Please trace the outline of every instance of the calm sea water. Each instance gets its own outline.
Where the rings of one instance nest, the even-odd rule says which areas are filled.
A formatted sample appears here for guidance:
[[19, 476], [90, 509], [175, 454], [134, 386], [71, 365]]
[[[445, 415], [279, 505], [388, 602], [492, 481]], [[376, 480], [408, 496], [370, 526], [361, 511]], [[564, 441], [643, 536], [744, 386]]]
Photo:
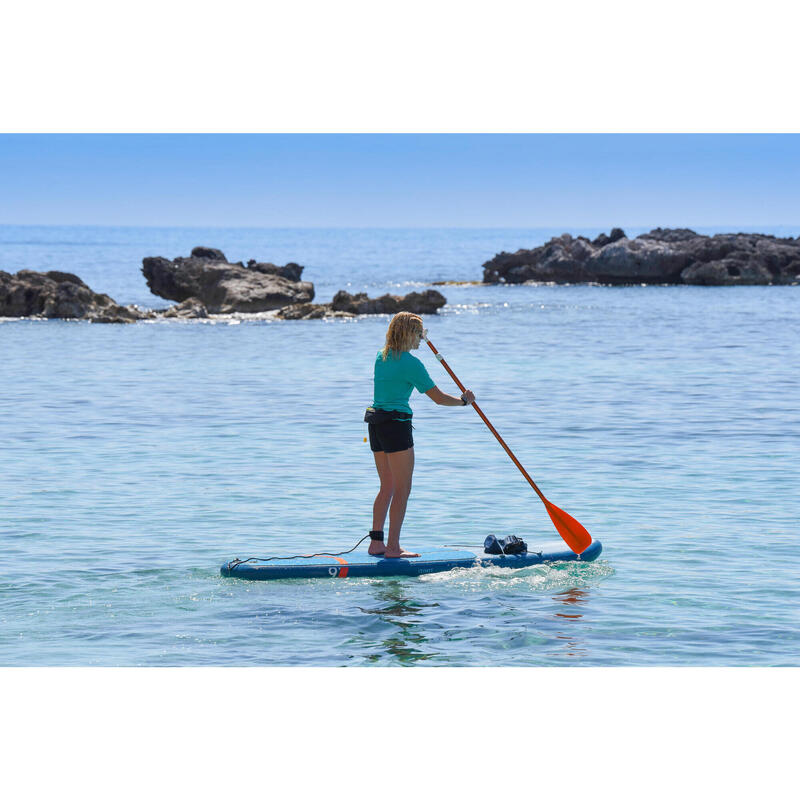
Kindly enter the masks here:
[[[533, 567], [522, 571], [468, 570], [414, 579], [247, 582], [220, 578], [219, 565], [230, 558], [349, 548], [369, 529], [376, 477], [361, 415], [371, 399], [371, 365], [389, 319], [283, 322], [265, 320], [167, 321], [113, 327], [61, 321], [0, 322], [0, 458], [3, 558], [0, 574], [0, 665], [408, 665], [493, 666], [800, 665], [798, 538], [800, 468], [800, 287], [703, 287], [443, 286], [449, 304], [427, 323], [431, 337], [550, 500], [577, 517], [606, 548], [597, 563]], [[251, 230], [0, 227], [0, 269], [69, 270], [120, 302], [158, 308], [170, 303], [150, 295], [139, 269], [143, 255], [184, 256], [197, 244], [222, 248], [230, 260], [298, 261], [323, 302], [337, 290], [403, 293], [441, 279], [481, 279], [481, 263], [499, 251], [539, 244], [562, 230]], [[417, 468], [402, 540], [406, 546], [479, 545], [488, 533], [521, 535], [536, 548], [558, 540], [543, 506], [474, 412], [440, 407], [414, 396]], [[435, 380], [452, 392], [452, 382], [427, 351], [419, 351]]]

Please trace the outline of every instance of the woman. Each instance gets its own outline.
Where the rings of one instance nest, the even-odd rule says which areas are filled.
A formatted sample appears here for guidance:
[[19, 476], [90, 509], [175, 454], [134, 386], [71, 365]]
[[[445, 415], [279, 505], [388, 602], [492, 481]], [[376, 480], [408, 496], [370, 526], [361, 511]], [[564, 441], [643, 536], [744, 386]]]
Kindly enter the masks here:
[[[384, 348], [377, 353], [374, 370], [374, 400], [365, 417], [369, 430], [369, 439], [380, 481], [380, 489], [373, 504], [373, 529], [370, 533], [369, 554], [389, 558], [416, 557], [420, 554], [404, 551], [400, 546], [399, 537], [411, 488], [414, 459], [411, 417], [412, 413], [408, 402], [413, 389], [426, 394], [438, 405], [459, 406], [471, 404], [476, 397], [469, 389], [460, 398], [445, 393], [438, 389], [421, 361], [408, 351], [419, 347], [423, 331], [422, 318], [409, 312], [400, 312], [390, 321]], [[390, 523], [387, 543], [383, 543], [383, 527], [388, 510]]]

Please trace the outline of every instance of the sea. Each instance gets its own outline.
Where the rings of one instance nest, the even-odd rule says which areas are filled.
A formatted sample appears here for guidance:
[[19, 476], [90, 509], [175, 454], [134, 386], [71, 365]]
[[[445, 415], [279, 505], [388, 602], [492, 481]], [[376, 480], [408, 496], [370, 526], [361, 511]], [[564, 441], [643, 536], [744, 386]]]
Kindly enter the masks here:
[[[579, 520], [604, 547], [597, 562], [544, 564], [517, 571], [478, 568], [413, 578], [247, 581], [221, 577], [220, 566], [229, 559], [347, 550], [368, 532], [378, 482], [362, 416], [372, 397], [372, 365], [389, 317], [280, 322], [265, 315], [104, 325], [58, 320], [0, 320], [0, 542], [0, 666], [228, 666], [709, 667], [800, 666], [800, 369], [800, 286], [738, 287], [549, 285], [496, 286], [465, 283], [438, 286], [448, 304], [425, 320], [432, 340], [549, 500]], [[0, 226], [0, 270], [70, 271], [120, 303], [158, 309], [172, 304], [150, 293], [140, 270], [143, 256], [185, 257], [197, 245], [222, 249], [230, 261], [298, 262], [323, 303], [338, 291], [404, 294], [443, 281], [480, 282], [483, 263], [499, 252], [535, 247], [563, 232], [595, 237], [602, 229], [276, 229], [13, 226]], [[416, 469], [401, 541], [408, 549], [456, 545], [480, 549], [487, 534], [522, 536], [534, 550], [560, 542], [541, 502], [473, 409], [440, 407], [416, 392], [413, 398]], [[425, 346], [417, 353], [443, 391], [458, 391]], [[798, 237], [800, 226], [743, 230]], [[720, 226], [700, 233], [734, 232], [741, 228]]]

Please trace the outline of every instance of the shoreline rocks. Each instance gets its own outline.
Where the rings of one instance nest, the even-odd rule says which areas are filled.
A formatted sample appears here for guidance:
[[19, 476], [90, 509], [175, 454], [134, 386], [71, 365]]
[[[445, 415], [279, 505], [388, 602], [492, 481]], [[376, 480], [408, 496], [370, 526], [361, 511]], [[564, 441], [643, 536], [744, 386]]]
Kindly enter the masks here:
[[434, 314], [447, 303], [446, 298], [439, 292], [433, 289], [422, 292], [412, 292], [404, 296], [386, 294], [377, 298], [369, 298], [366, 293], [352, 295], [343, 290], [338, 291], [330, 304], [301, 303], [292, 305], [277, 311], [276, 318], [287, 320], [310, 319], [345, 317], [352, 317], [371, 314], [394, 314], [400, 311], [408, 311], [418, 314]]
[[483, 264], [483, 282], [488, 284], [532, 282], [623, 284], [680, 284], [718, 286], [741, 285], [787, 285], [800, 282], [800, 239], [783, 238], [762, 234], [718, 234], [709, 237], [687, 229], [656, 229], [630, 240], [620, 228], [614, 228], [609, 235], [603, 234], [590, 241], [587, 237], [563, 234], [534, 249], [521, 249], [512, 254], [503, 252]]
[[188, 258], [179, 257], [171, 261], [162, 257], [147, 257], [143, 259], [142, 272], [152, 293], [158, 296], [181, 303], [193, 299], [202, 304], [210, 314], [253, 313], [273, 310], [292, 304], [311, 302], [314, 297], [314, 288], [312, 283], [299, 280], [304, 267], [294, 263], [279, 267], [273, 264], [251, 260], [246, 267], [241, 263], [229, 263], [222, 252], [213, 248], [195, 247]]

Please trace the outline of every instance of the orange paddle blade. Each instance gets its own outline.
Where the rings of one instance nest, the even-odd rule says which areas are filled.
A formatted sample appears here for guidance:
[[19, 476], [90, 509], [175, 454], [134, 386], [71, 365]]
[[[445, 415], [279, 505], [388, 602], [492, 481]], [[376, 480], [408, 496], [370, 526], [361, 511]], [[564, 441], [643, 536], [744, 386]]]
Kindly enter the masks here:
[[583, 526], [566, 512], [545, 499], [544, 504], [551, 519], [559, 533], [573, 552], [580, 554], [589, 547], [592, 542], [592, 537]]

